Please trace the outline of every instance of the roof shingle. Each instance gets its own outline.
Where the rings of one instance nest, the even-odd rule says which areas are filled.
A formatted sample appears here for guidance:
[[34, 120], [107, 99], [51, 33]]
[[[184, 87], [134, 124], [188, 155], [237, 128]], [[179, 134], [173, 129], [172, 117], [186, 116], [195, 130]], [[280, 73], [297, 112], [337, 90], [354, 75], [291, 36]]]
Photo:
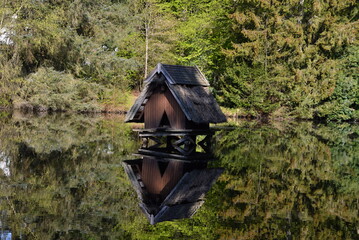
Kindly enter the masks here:
[[173, 81], [173, 84], [187, 85], [208, 86], [209, 86], [209, 84], [207, 80], [200, 71], [197, 67], [190, 66], [170, 65], [162, 64], [162, 66], [166, 72], [170, 75]]

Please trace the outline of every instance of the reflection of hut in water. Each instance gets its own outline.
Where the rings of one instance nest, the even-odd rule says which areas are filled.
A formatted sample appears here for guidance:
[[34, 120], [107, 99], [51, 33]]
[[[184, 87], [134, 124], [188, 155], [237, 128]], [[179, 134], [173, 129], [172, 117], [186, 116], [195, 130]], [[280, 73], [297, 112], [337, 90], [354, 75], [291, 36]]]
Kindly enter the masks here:
[[210, 169], [206, 168], [207, 162], [187, 162], [175, 160], [159, 160], [152, 157], [143, 157], [143, 159], [124, 161], [124, 168], [130, 179], [141, 201], [139, 205], [149, 220], [151, 224], [176, 219], [191, 217], [204, 202], [204, 197], [218, 177], [224, 170], [220, 168], [216, 168]]
[[225, 122], [226, 118], [220, 109], [209, 89], [209, 83], [197, 67], [158, 64], [154, 70], [145, 81], [146, 85], [134, 104], [131, 108], [126, 117], [126, 122], [145, 122], [145, 129], [156, 128], [187, 129], [209, 129], [209, 123], [216, 123]]

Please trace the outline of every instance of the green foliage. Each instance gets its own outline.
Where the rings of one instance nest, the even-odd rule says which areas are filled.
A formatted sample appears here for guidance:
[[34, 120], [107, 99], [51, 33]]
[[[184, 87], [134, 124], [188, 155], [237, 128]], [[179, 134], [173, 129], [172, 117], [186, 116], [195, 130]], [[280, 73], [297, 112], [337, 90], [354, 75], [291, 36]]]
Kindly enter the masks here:
[[220, 79], [219, 86], [222, 90], [218, 94], [218, 101], [225, 106], [244, 109], [247, 114], [252, 116], [267, 115], [277, 108], [278, 103], [272, 98], [274, 93], [271, 91], [270, 82], [263, 79], [263, 70], [260, 66], [254, 67], [249, 67], [245, 62], [237, 65], [239, 66], [228, 69], [224, 75]]
[[[246, 91], [248, 84], [259, 91], [250, 94], [246, 99], [255, 98], [264, 104], [261, 105], [252, 104], [251, 108], [256, 110], [260, 114], [273, 112], [281, 107], [287, 107], [293, 116], [301, 118], [314, 118], [314, 109], [333, 94], [338, 76], [340, 62], [345, 50], [352, 44], [356, 44], [355, 36], [357, 32], [354, 27], [355, 19], [345, 18], [347, 11], [355, 6], [353, 1], [335, 1], [336, 10], [333, 10], [329, 3], [321, 3], [314, 1], [293, 2], [265, 1], [257, 1], [238, 1], [232, 5], [234, 13], [228, 16], [232, 19], [234, 32], [232, 39], [234, 39], [233, 46], [224, 52], [230, 61], [239, 64], [230, 64], [225, 72], [242, 71], [238, 66], [248, 65], [254, 71], [259, 68], [264, 69], [260, 77], [260, 81], [249, 80], [237, 74], [242, 83], [237, 89]], [[224, 83], [230, 84], [238, 81], [234, 75]], [[229, 98], [237, 98], [234, 94]], [[346, 118], [353, 118], [347, 114]], [[223, 85], [223, 89], [227, 86]]]
[[353, 46], [348, 49], [348, 53], [343, 59], [342, 67], [338, 76], [334, 92], [329, 98], [324, 100], [324, 103], [319, 106], [317, 115], [328, 120], [341, 120], [358, 119], [359, 115], [359, 69], [359, 46]]
[[[22, 90], [22, 81], [40, 68], [52, 68], [56, 71], [69, 73], [81, 81], [99, 84], [108, 95], [114, 88], [123, 91], [141, 87], [144, 76], [159, 62], [171, 64], [196, 65], [205, 73], [213, 88], [213, 92], [222, 106], [235, 109], [247, 116], [256, 117], [315, 119], [344, 121], [358, 119], [357, 89], [358, 75], [353, 71], [357, 67], [358, 37], [358, 4], [353, 0], [319, 1], [315, 0], [295, 1], [239, 0], [235, 1], [179, 0], [174, 1], [156, 0], [114, 1], [108, 0], [44, 1], [3, 1], [0, 7], [1, 30], [8, 34], [11, 44], [0, 43], [0, 106], [11, 107]], [[106, 96], [106, 99], [116, 99], [116, 96]]]
[[228, 12], [227, 6], [229, 1], [206, 1], [200, 0], [192, 1], [185, 0], [181, 1], [160, 1], [160, 7], [166, 12], [171, 15], [176, 19], [177, 27], [176, 31], [178, 35], [175, 46], [175, 58], [179, 64], [190, 65], [198, 65], [212, 83], [214, 86], [217, 82], [213, 79], [218, 72], [214, 72], [217, 70], [224, 64], [221, 49], [230, 44], [228, 37], [229, 31], [228, 26], [229, 22], [226, 16]]
[[[263, 0], [249, 1], [197, 1], [163, 1], [162, 5], [169, 13], [174, 15], [179, 23], [178, 31], [180, 36], [177, 46], [177, 59], [180, 64], [197, 64], [202, 68], [214, 87], [217, 98], [223, 106], [242, 109], [252, 116], [292, 117], [312, 119], [318, 116], [318, 111], [323, 118], [342, 120], [355, 119], [356, 114], [350, 114], [357, 109], [357, 105], [352, 106], [350, 110], [339, 110], [333, 96], [335, 87], [341, 88], [344, 83], [339, 81], [342, 72], [346, 71], [342, 64], [343, 59], [350, 57], [346, 53], [351, 46], [357, 46], [357, 6], [353, 0], [324, 2], [312, 1], [267, 1]], [[356, 89], [357, 76], [348, 85]], [[332, 114], [324, 113], [332, 110]]]
[[141, 38], [139, 38], [137, 16], [132, 15], [129, 4], [125, 3], [113, 3], [108, 0], [103, 2], [94, 2], [93, 8], [79, 3], [77, 7], [80, 12], [86, 10], [86, 14], [91, 16], [89, 24], [92, 26], [93, 36], [89, 36], [81, 34], [76, 36], [74, 46], [73, 53], [77, 58], [71, 68], [76, 77], [84, 78], [110, 88], [114, 87], [124, 89], [131, 85], [135, 86], [141, 72], [141, 44]]
[[28, 107], [41, 111], [45, 110], [58, 111], [65, 111], [69, 110], [80, 111], [93, 111], [98, 110], [97, 99], [100, 89], [98, 85], [93, 83], [87, 83], [81, 80], [74, 78], [71, 74], [67, 74], [50, 69], [44, 68], [39, 68], [37, 72], [29, 75], [27, 79], [24, 82], [24, 86], [21, 88], [22, 92], [21, 92], [18, 100], [16, 100], [15, 105], [17, 108]]
[[[121, 1], [116, 2], [103, 0], [99, 1], [49, 1], [42, 1], [34, 3], [33, 1], [5, 1], [0, 7], [0, 14], [2, 14], [1, 27], [11, 33], [10, 38], [14, 44], [0, 44], [1, 51], [0, 62], [1, 67], [0, 78], [1, 91], [0, 92], [1, 106], [11, 105], [14, 100], [16, 105], [16, 95], [21, 95], [25, 91], [21, 79], [28, 79], [30, 74], [36, 73], [42, 68], [50, 68], [60, 72], [65, 72], [71, 74], [85, 84], [81, 89], [90, 88], [86, 83], [93, 82], [105, 88], [115, 88], [126, 89], [130, 86], [137, 86], [142, 64], [141, 40], [136, 20], [138, 16], [133, 13], [129, 3]], [[69, 102], [69, 99], [58, 99], [52, 104], [52, 109], [58, 110], [62, 100], [66, 106]], [[75, 110], [95, 110], [90, 106], [70, 106]], [[36, 103], [43, 104], [44, 99], [33, 99]], [[124, 57], [121, 52], [132, 52]], [[69, 105], [63, 108], [69, 109]], [[79, 101], [78, 105], [84, 104]]]
[[0, 59], [0, 107], [11, 107], [11, 99], [18, 85], [18, 83], [22, 80], [20, 76], [21, 68], [19, 62], [19, 58], [15, 56], [10, 57], [11, 51], [11, 47], [0, 44], [0, 52], [1, 50]]

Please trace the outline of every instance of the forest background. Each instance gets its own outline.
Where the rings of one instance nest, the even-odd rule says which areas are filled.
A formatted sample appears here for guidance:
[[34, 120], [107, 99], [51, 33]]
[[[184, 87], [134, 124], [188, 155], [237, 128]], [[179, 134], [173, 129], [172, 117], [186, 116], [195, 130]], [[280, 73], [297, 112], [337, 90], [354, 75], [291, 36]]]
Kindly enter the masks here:
[[144, 77], [160, 62], [170, 64], [197, 65], [210, 81], [213, 93], [227, 113], [246, 117], [286, 119], [290, 118], [335, 121], [359, 120], [359, 46], [358, 42], [359, 18], [359, 2], [352, 0], [134, 0], [2, 0], [0, 10], [0, 108], [19, 108], [34, 111], [74, 111], [81, 112], [126, 110], [133, 100], [133, 91], [141, 89]]

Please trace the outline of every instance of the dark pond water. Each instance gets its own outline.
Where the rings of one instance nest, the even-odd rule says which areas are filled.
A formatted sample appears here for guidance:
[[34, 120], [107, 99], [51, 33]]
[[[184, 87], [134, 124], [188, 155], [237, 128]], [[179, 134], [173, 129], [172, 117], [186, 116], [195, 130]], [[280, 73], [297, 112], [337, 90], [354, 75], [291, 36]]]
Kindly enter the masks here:
[[213, 151], [218, 159], [209, 163], [208, 167], [225, 169], [206, 196], [206, 200], [193, 217], [150, 225], [138, 205], [139, 201], [122, 164], [123, 160], [134, 159], [132, 155], [140, 145], [138, 137], [132, 131], [130, 125], [124, 124], [122, 116], [53, 115], [35, 116], [26, 116], [14, 113], [0, 112], [0, 239], [209, 239], [359, 239], [359, 126], [351, 124], [318, 125], [308, 122], [275, 123], [268, 125], [261, 125], [255, 122], [243, 122], [231, 123], [232, 128], [218, 131], [214, 137]]

